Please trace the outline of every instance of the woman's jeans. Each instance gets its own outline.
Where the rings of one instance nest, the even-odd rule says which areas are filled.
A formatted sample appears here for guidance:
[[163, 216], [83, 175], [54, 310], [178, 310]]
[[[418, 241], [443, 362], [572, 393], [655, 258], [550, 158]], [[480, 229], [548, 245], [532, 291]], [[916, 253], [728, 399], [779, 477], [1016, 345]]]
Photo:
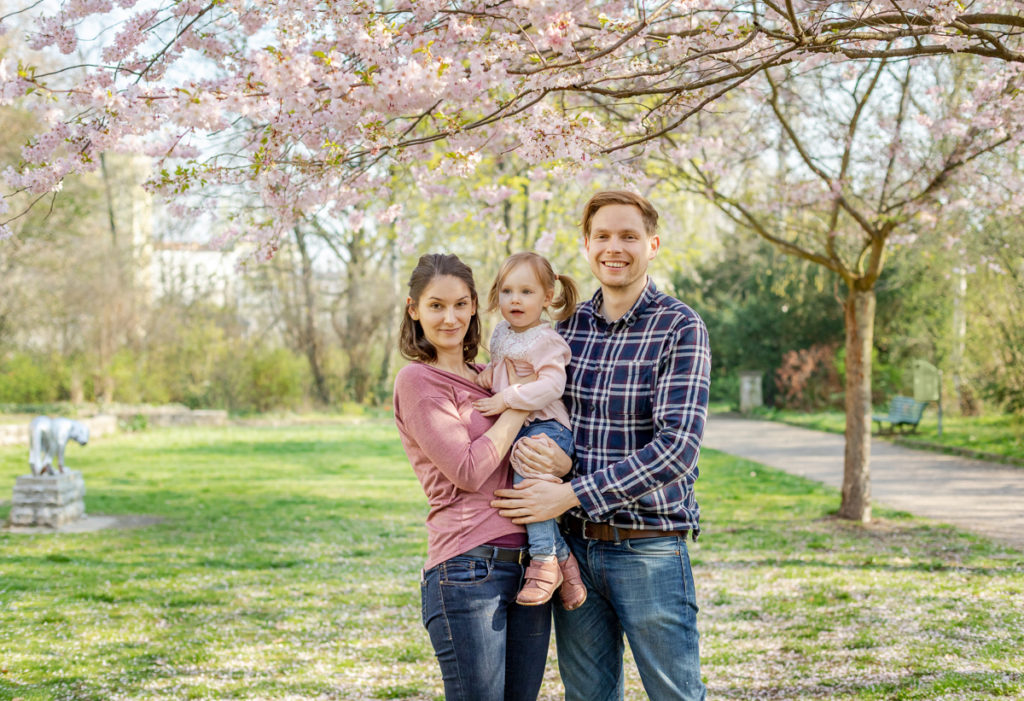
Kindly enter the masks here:
[[525, 607], [514, 602], [522, 584], [525, 565], [488, 558], [457, 556], [425, 571], [421, 583], [422, 616], [442, 671], [446, 701], [475, 700], [498, 701], [534, 701], [538, 695], [544, 672], [551, 628], [551, 610], [549, 605]]
[[[569, 556], [569, 550], [554, 519], [526, 524], [530, 555], [534, 558], [549, 558], [554, 555], [559, 561], [563, 561]], [[556, 420], [539, 420], [526, 425], [519, 431], [516, 441], [528, 436], [543, 434], [551, 438], [571, 459], [574, 455], [574, 443], [571, 431]], [[514, 472], [514, 483], [518, 484], [526, 478]]]

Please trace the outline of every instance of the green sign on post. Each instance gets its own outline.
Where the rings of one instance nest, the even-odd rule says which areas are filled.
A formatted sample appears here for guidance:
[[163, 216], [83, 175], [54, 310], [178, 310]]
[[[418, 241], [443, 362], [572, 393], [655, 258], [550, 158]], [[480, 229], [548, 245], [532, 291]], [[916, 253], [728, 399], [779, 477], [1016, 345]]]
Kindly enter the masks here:
[[913, 365], [913, 385], [914, 399], [921, 402], [937, 402], [938, 408], [938, 421], [937, 432], [938, 436], [942, 437], [942, 413], [941, 390], [941, 371], [933, 365], [923, 360], [914, 360]]
[[914, 399], [923, 402], [939, 401], [940, 396], [940, 370], [924, 360], [915, 360], [913, 364], [913, 381]]

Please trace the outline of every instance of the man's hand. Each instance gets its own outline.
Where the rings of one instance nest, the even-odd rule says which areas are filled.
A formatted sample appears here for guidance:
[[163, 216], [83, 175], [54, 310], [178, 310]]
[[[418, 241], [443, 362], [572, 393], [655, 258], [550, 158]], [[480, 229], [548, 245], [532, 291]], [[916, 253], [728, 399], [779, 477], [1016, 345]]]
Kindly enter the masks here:
[[527, 477], [546, 475], [552, 475], [560, 478], [568, 474], [572, 466], [572, 460], [551, 438], [543, 434], [523, 438], [516, 442], [512, 455], [512, 464], [518, 474]]
[[553, 483], [541, 480], [527, 479], [516, 485], [514, 489], [503, 489], [494, 491], [496, 499], [491, 502], [491, 506], [498, 509], [501, 516], [509, 518], [516, 524], [524, 524], [542, 521], [554, 518], [580, 503], [569, 483]]
[[504, 412], [507, 407], [501, 393], [488, 398], [477, 400], [473, 403], [474, 408], [479, 412], [485, 416], [492, 416]]

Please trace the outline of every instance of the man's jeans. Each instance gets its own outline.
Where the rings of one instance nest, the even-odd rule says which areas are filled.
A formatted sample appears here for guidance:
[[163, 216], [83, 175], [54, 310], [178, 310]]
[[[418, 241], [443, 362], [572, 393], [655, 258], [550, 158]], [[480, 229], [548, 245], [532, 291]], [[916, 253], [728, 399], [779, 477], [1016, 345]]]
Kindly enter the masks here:
[[[526, 524], [530, 555], [535, 558], [555, 556], [559, 561], [563, 561], [568, 557], [569, 551], [554, 519]], [[572, 432], [556, 420], [539, 420], [526, 425], [518, 433], [516, 441], [529, 436], [546, 435], [571, 458], [576, 454]], [[513, 473], [514, 484], [520, 483], [524, 478], [517, 473]]]
[[618, 543], [582, 539], [568, 534], [566, 539], [579, 564], [589, 597], [581, 608], [568, 612], [554, 606], [559, 668], [566, 691], [565, 701], [616, 701], [623, 698], [623, 633], [628, 640], [647, 695], [653, 701], [701, 701], [707, 695], [700, 674], [696, 600], [685, 538], [673, 537], [624, 540]]
[[551, 617], [549, 605], [526, 607], [514, 603], [526, 568], [522, 565], [485, 558], [457, 556], [425, 571], [421, 583], [422, 616], [441, 668], [446, 701], [475, 700], [535, 701], [543, 676], [550, 636]]

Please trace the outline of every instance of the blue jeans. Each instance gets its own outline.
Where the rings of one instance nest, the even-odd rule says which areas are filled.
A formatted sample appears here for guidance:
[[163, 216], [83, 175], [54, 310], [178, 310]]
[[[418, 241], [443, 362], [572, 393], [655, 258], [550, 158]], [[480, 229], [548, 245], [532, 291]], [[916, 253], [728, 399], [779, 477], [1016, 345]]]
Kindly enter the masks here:
[[[526, 525], [530, 556], [535, 558], [555, 556], [560, 562], [569, 556], [569, 550], [559, 530], [557, 522], [552, 519]], [[571, 459], [574, 455], [574, 440], [570, 430], [556, 420], [542, 420], [533, 422], [520, 429], [515, 441], [528, 436], [544, 434], [550, 437]], [[525, 478], [514, 472], [514, 483], [518, 484]]]
[[707, 694], [700, 673], [698, 638], [696, 623], [697, 606], [686, 542], [682, 536], [624, 540], [618, 543], [582, 539], [569, 534], [566, 539], [579, 564], [589, 594], [583, 606], [571, 613], [554, 606], [559, 668], [566, 692], [565, 701], [617, 701], [623, 699], [623, 634], [628, 639], [646, 694], [654, 701], [702, 701]]
[[422, 617], [441, 668], [446, 701], [535, 701], [542, 681], [550, 636], [551, 620], [549, 605], [526, 607], [514, 603], [526, 569], [523, 565], [486, 558], [457, 556], [425, 571], [421, 583]]

